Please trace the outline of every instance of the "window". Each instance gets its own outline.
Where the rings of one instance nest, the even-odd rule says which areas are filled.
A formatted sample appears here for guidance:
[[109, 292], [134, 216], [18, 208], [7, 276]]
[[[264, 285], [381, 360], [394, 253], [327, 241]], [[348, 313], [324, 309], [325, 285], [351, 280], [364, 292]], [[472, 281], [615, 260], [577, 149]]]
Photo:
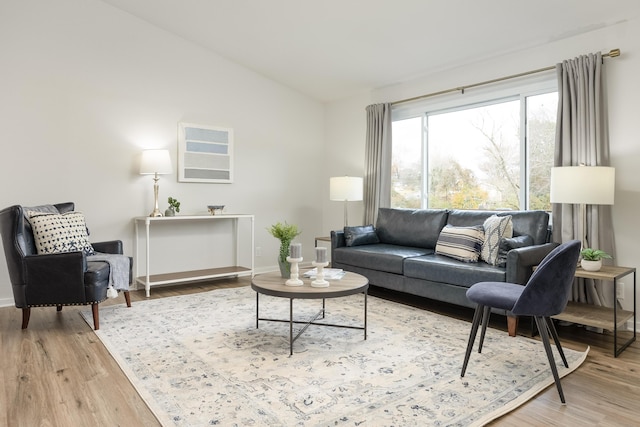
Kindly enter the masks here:
[[394, 112], [392, 135], [391, 207], [422, 208], [495, 209], [533, 209], [550, 210], [549, 193], [549, 180], [554, 153], [557, 92], [551, 79], [545, 84], [536, 83], [537, 90], [526, 93], [522, 88], [501, 90], [502, 97], [486, 100], [493, 94], [488, 93], [462, 103], [458, 99], [443, 108], [442, 104], [432, 103]]

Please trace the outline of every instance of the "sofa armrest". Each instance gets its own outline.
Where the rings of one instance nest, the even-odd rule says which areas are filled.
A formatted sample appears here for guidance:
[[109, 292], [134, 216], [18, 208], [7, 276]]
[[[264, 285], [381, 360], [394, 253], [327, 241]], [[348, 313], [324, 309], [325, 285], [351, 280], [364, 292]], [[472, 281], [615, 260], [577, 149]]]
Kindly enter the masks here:
[[545, 243], [547, 244], [529, 246], [513, 249], [509, 251], [507, 255], [506, 274], [506, 281], [512, 283], [525, 284], [529, 279], [533, 271], [533, 267], [539, 264], [553, 249], [559, 245], [558, 243]]
[[93, 248], [97, 252], [112, 254], [123, 254], [123, 245], [121, 240], [112, 240], [114, 241], [109, 241], [92, 243]]
[[346, 243], [344, 231], [342, 230], [336, 230], [330, 232], [331, 240], [331, 260], [335, 259], [334, 254], [335, 249], [341, 247], [346, 247]]

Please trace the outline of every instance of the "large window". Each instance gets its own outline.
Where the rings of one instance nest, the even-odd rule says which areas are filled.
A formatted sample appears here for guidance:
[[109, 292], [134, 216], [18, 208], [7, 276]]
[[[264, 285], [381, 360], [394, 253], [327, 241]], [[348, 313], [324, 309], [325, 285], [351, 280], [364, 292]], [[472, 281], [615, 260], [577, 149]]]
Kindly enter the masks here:
[[535, 209], [550, 210], [549, 193], [550, 170], [553, 164], [557, 102], [557, 91], [530, 94], [517, 93], [500, 99], [428, 111], [428, 104], [422, 112], [416, 113], [416, 108], [393, 120], [393, 144], [391, 182], [392, 186], [391, 203], [393, 207], [422, 208], [497, 209]]

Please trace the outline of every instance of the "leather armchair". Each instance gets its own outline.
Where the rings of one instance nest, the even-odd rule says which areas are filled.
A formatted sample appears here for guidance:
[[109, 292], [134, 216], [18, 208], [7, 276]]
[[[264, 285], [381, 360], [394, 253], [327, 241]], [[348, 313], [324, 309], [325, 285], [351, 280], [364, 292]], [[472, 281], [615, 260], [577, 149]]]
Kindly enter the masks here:
[[[46, 254], [38, 254], [29, 222], [25, 217], [23, 207], [16, 205], [0, 210], [0, 230], [16, 307], [22, 309], [23, 316], [22, 329], [26, 329], [29, 322], [31, 307], [57, 306], [57, 311], [61, 311], [63, 306], [76, 305], [91, 305], [95, 330], [99, 330], [99, 313], [98, 304], [107, 298], [110, 268], [108, 262], [88, 261], [83, 251]], [[115, 241], [90, 243], [97, 252], [123, 254], [122, 241]], [[53, 205], [61, 213], [74, 211], [74, 203], [67, 202]], [[131, 306], [129, 291], [124, 291], [127, 307]], [[129, 284], [132, 278], [132, 263], [130, 259]]]

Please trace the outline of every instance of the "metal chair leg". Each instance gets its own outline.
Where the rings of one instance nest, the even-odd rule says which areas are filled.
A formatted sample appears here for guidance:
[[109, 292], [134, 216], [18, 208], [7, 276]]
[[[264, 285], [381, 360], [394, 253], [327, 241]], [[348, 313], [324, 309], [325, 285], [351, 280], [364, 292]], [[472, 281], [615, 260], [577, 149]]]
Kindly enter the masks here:
[[487, 306], [485, 306], [483, 311], [482, 326], [481, 334], [480, 339], [478, 351], [478, 353], [481, 353], [483, 345], [487, 327], [488, 325], [491, 312], [491, 307]]
[[569, 368], [568, 363], [561, 345], [558, 334], [552, 319], [548, 317], [543, 318], [547, 324], [552, 337], [553, 337], [556, 347], [563, 361], [565, 368]]
[[470, 334], [466, 351], [462, 369], [461, 373], [461, 377], [464, 377], [470, 356], [477, 333], [483, 310], [484, 307], [482, 305], [478, 305], [475, 310]]
[[547, 327], [544, 317], [538, 316], [534, 316], [535, 321], [537, 325], [547, 356], [561, 401], [563, 404], [566, 403], [560, 380], [551, 347], [548, 334]]

